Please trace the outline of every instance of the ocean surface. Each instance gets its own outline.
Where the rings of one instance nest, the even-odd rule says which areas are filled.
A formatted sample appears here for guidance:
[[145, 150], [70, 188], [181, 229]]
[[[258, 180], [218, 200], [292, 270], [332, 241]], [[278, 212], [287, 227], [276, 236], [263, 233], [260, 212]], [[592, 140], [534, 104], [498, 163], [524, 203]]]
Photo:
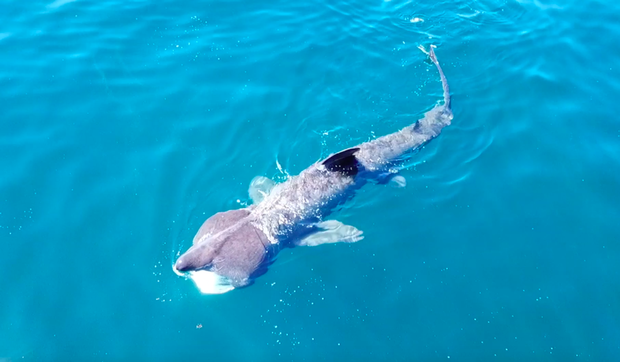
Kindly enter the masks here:
[[[403, 1], [399, 0], [281, 1], [6, 0], [0, 9], [0, 361], [620, 361], [620, 3], [616, 1], [570, 0]], [[284, 250], [269, 271], [252, 286], [221, 295], [203, 295], [192, 282], [176, 275], [171, 268], [207, 216], [249, 204], [248, 183], [259, 174], [281, 182], [331, 153], [408, 126], [442, 99], [438, 72], [418, 47], [434, 44], [453, 94], [454, 123], [413, 157], [403, 175], [407, 181], [405, 189], [369, 184], [333, 218], [365, 231], [361, 242]]]

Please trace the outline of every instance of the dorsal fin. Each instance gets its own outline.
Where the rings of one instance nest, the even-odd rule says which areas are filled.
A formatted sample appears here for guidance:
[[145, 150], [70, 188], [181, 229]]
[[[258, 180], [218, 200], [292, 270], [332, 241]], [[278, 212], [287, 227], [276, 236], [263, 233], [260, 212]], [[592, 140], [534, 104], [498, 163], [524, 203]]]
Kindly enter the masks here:
[[331, 156], [321, 163], [330, 171], [335, 172], [341, 172], [348, 176], [355, 176], [358, 172], [358, 163], [354, 153], [359, 152], [359, 148], [352, 148], [342, 151]]

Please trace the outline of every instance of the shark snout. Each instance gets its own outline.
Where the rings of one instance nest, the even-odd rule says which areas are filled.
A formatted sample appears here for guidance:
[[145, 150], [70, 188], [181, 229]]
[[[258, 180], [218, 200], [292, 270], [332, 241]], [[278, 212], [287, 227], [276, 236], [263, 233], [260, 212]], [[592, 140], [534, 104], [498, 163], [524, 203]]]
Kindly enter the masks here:
[[174, 269], [179, 272], [185, 272], [193, 270], [192, 263], [187, 259], [190, 259], [183, 256], [181, 256], [176, 262], [174, 266]]
[[206, 269], [212, 265], [214, 254], [212, 249], [205, 244], [199, 244], [193, 246], [178, 258], [173, 268], [177, 273], [181, 273]]

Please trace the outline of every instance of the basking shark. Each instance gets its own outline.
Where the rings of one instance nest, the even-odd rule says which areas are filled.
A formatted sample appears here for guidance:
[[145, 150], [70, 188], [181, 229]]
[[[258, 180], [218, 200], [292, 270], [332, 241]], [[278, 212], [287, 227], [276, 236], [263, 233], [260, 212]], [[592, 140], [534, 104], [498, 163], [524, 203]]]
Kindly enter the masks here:
[[369, 182], [404, 184], [404, 178], [395, 172], [405, 157], [439, 135], [442, 129], [450, 124], [453, 117], [449, 89], [446, 78], [431, 46], [428, 52], [420, 47], [437, 67], [443, 88], [443, 104], [437, 104], [420, 119], [397, 132], [383, 136], [336, 153], [278, 184], [264, 177], [256, 177], [251, 183], [249, 191], [253, 204], [248, 207], [216, 213], [205, 221], [193, 239], [193, 245], [178, 258], [173, 268], [176, 273], [191, 278], [204, 294], [220, 294], [252, 284], [255, 278], [265, 273], [281, 249], [289, 247], [317, 245], [340, 242], [355, 242], [362, 239], [362, 232], [353, 226], [344, 225], [337, 220], [324, 220], [333, 210], [354, 196], [354, 192]]

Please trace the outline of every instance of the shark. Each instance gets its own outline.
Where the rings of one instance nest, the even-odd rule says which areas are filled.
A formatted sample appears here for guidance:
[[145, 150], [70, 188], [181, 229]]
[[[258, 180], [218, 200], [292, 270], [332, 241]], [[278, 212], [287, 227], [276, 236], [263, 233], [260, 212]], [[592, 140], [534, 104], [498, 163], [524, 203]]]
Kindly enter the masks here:
[[250, 182], [249, 195], [253, 203], [246, 207], [216, 213], [205, 221], [196, 233], [191, 247], [179, 256], [172, 268], [179, 275], [193, 280], [203, 294], [221, 294], [253, 284], [256, 278], [264, 274], [274, 261], [279, 252], [285, 248], [322, 245], [342, 242], [353, 243], [363, 239], [363, 232], [352, 226], [326, 218], [335, 210], [351, 199], [360, 188], [371, 181], [383, 184], [392, 183], [403, 187], [406, 182], [397, 170], [404, 157], [416, 151], [439, 135], [444, 127], [450, 125], [453, 118], [449, 85], [431, 44], [428, 51], [420, 46], [437, 68], [443, 89], [443, 102], [439, 101], [417, 121], [393, 133], [382, 136], [336, 153], [311, 165], [296, 176], [289, 176], [284, 182], [278, 183], [260, 175]]

